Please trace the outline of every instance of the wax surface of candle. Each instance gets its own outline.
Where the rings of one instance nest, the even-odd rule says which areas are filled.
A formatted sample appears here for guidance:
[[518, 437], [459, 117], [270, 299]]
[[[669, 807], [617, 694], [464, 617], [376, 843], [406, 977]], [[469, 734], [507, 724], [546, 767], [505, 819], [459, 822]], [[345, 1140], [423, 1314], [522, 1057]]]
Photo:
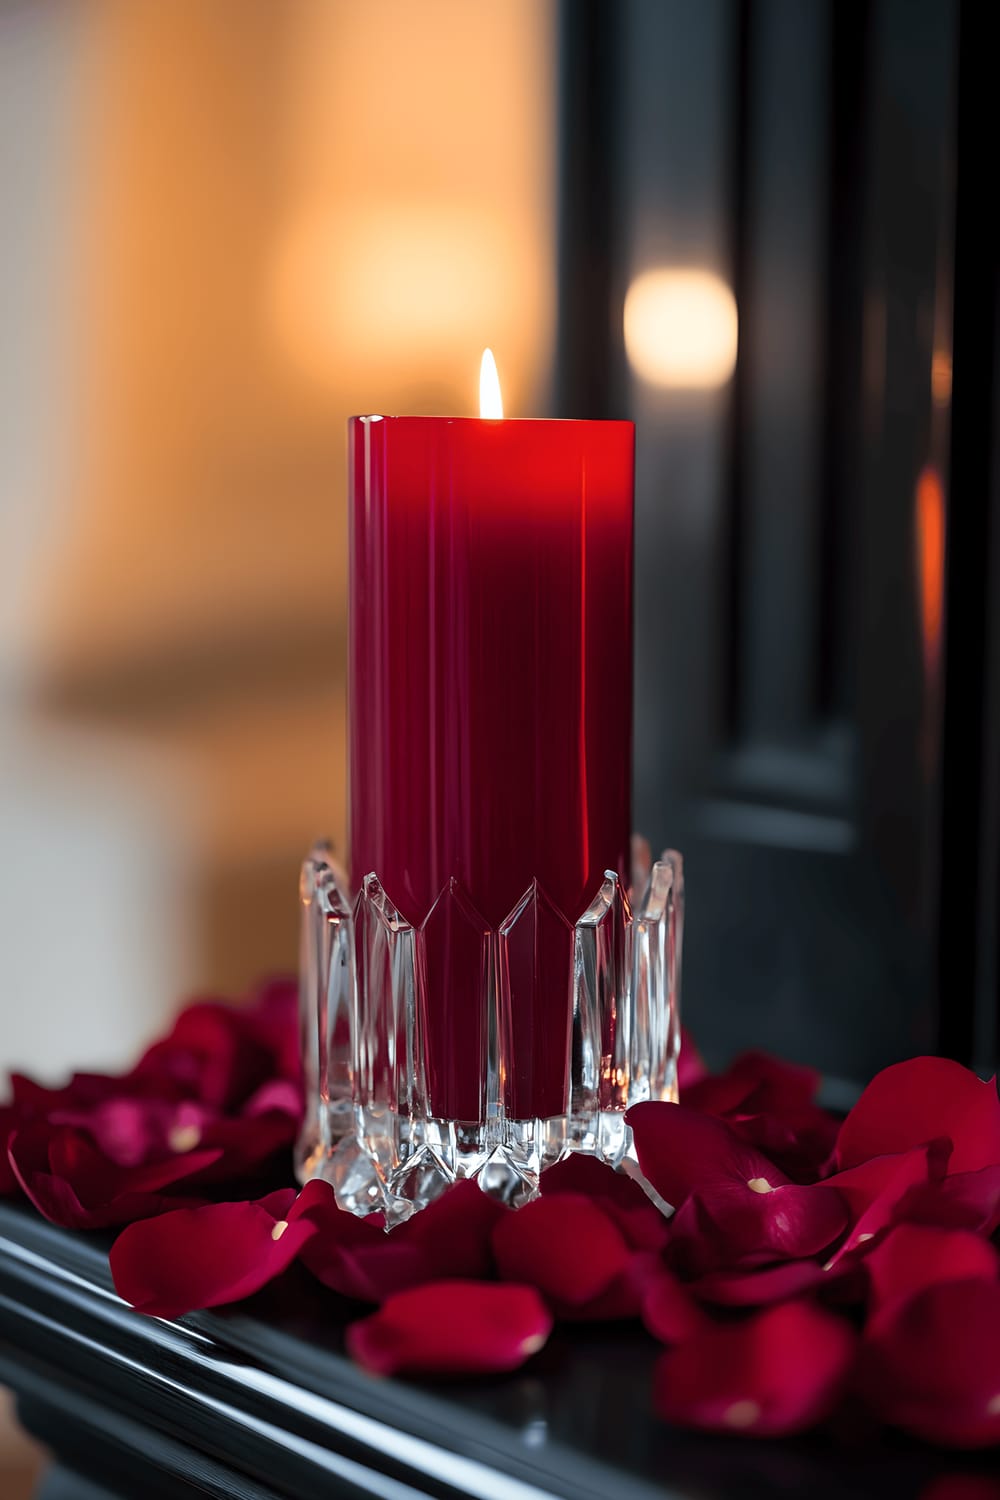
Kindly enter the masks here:
[[[351, 866], [356, 889], [371, 871], [408, 922], [424, 929], [427, 955], [425, 1021], [434, 1114], [476, 1120], [482, 1105], [483, 1018], [473, 999], [486, 965], [496, 965], [513, 1062], [504, 1083], [507, 1112], [517, 1118], [560, 1113], [566, 1106], [573, 926], [611, 868], [628, 884], [631, 773], [633, 428], [630, 423], [413, 418], [358, 418], [351, 422], [350, 785]], [[495, 933], [518, 911], [500, 947]]]

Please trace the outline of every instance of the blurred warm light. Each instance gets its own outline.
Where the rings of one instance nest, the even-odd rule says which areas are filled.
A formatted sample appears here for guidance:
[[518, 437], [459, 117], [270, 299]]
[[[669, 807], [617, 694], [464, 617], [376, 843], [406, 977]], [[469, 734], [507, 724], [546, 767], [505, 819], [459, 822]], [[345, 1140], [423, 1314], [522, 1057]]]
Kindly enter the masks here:
[[330, 5], [327, 0], [305, 0], [289, 50], [286, 76], [287, 140], [293, 166], [265, 268], [263, 313], [269, 342], [304, 398], [327, 410], [350, 389], [350, 410], [470, 411], [469, 359], [481, 349], [480, 330], [503, 327], [507, 401], [528, 410], [545, 377], [553, 329], [550, 96], [553, 63], [551, 11], [532, 0], [509, 0], [501, 7], [456, 6], [453, 0], [424, 0], [418, 8], [398, 0], [371, 0], [364, 6]]
[[947, 407], [951, 401], [953, 364], [951, 354], [946, 350], [937, 350], [933, 353], [931, 368], [931, 389], [933, 402], [936, 406]]
[[480, 417], [484, 419], [502, 419], [504, 414], [498, 372], [492, 350], [486, 347], [482, 356], [480, 374]]
[[[20, 783], [0, 783], [0, 832], [16, 872], [57, 823], [75, 866], [88, 869], [87, 900], [68, 915], [64, 943], [101, 982], [100, 1005], [86, 992], [87, 1047], [64, 1026], [67, 1051], [114, 1059], [161, 1017], [153, 1012], [190, 982], [233, 989], [296, 958], [294, 872], [319, 828], [344, 847], [345, 648], [347, 609], [345, 420], [351, 412], [475, 412], [475, 363], [486, 335], [502, 329], [505, 397], [512, 410], [532, 410], [547, 386], [554, 326], [554, 6], [523, 0], [488, 6], [445, 0], [300, 0], [284, 7], [265, 0], [174, 0], [160, 6], [98, 0], [93, 5], [18, 7], [18, 46], [0, 52], [0, 135], [0, 179], [12, 231], [0, 237], [0, 307], [12, 400], [0, 401], [0, 688], [15, 684], [26, 714], [46, 711], [38, 743], [58, 747], [69, 720], [126, 746], [110, 812], [94, 776], [65, 777], [31, 741]], [[43, 999], [54, 990], [26, 920], [9, 964], [26, 997], [17, 1060], [58, 1059]], [[153, 745], [183, 789], [165, 797], [149, 764]], [[0, 739], [5, 755], [13, 728], [10, 693], [0, 692]], [[182, 846], [175, 860], [161, 851], [160, 821]], [[138, 815], [124, 794], [133, 760]]]
[[624, 300], [624, 330], [626, 350], [634, 371], [643, 379], [662, 387], [700, 389], [716, 388], [730, 379], [737, 361], [738, 317], [734, 296], [728, 285], [715, 274], [701, 269], [661, 267], [644, 272], [633, 281]]
[[925, 465], [918, 478], [915, 495], [915, 524], [916, 560], [925, 674], [929, 679], [937, 676], [940, 659], [943, 613], [945, 537], [945, 506], [942, 480], [934, 465]]
[[166, 6], [86, 6], [102, 68], [87, 71], [89, 127], [81, 136], [87, 243], [71, 257], [81, 279], [81, 426], [86, 442], [41, 624], [39, 650], [63, 679], [121, 669], [141, 681], [153, 660], [180, 682], [187, 662], [243, 653], [252, 661], [295, 634], [331, 639], [331, 670], [339, 670], [335, 635], [347, 629], [343, 434], [346, 415], [357, 411], [476, 412], [474, 365], [487, 332], [503, 328], [504, 395], [511, 410], [532, 410], [546, 386], [554, 327], [551, 108], [554, 42], [551, 9], [532, 0], [509, 0], [501, 7], [456, 6], [453, 0], [370, 0], [363, 7], [310, 0], [287, 7], [233, 0], [178, 0]]
[[350, 350], [352, 367], [357, 378], [371, 378], [369, 371], [380, 370], [382, 385], [406, 375], [413, 384], [451, 364], [456, 371], [467, 362], [470, 339], [476, 328], [510, 318], [513, 307], [520, 365], [526, 361], [525, 334], [531, 333], [524, 311], [538, 305], [538, 247], [518, 227], [486, 207], [402, 200], [359, 208], [349, 221], [320, 210], [305, 213], [280, 240], [273, 265], [270, 293], [273, 328], [287, 355], [304, 374], [330, 388], [344, 385], [344, 351]]

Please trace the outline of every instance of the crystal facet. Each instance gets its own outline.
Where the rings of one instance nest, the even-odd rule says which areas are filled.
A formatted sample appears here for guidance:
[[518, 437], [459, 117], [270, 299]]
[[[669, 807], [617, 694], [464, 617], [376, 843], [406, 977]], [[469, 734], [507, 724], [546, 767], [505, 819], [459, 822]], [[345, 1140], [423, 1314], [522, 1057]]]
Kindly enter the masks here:
[[353, 1125], [352, 1109], [351, 1010], [355, 976], [353, 923], [344, 875], [338, 870], [328, 843], [318, 843], [304, 862], [300, 876], [300, 938], [299, 1015], [305, 1101], [304, 1119], [296, 1151], [296, 1168], [302, 1181], [313, 1175], [338, 1139]]
[[535, 879], [498, 928], [490, 927], [459, 882], [451, 878], [419, 922], [409, 922], [372, 872], [365, 877], [353, 905], [326, 848], [314, 849], [301, 871], [302, 963], [300, 989], [307, 1114], [296, 1162], [301, 1180], [320, 1174], [333, 1184], [340, 1206], [359, 1214], [381, 1211], [388, 1227], [407, 1218], [459, 1178], [476, 1177], [483, 1189], [515, 1205], [535, 1195], [542, 1170], [573, 1149], [596, 1155], [613, 1165], [635, 1165], [624, 1111], [645, 1099], [676, 1100], [683, 895], [682, 858], [671, 850], [651, 865], [647, 845], [635, 841], [634, 903], [612, 870], [575, 922], [554, 905]]

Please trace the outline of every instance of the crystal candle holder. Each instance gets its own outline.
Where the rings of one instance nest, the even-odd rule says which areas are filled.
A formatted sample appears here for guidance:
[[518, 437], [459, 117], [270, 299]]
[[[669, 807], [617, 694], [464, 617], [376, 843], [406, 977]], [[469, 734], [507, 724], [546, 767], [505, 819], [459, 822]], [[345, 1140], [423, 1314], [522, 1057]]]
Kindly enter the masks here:
[[300, 1006], [306, 1113], [296, 1159], [300, 1181], [319, 1175], [331, 1183], [341, 1207], [361, 1215], [379, 1210], [389, 1226], [406, 1219], [456, 1180], [476, 1176], [484, 1189], [515, 1205], [535, 1195], [542, 1170], [572, 1150], [591, 1154], [616, 1167], [633, 1154], [623, 1112], [635, 1102], [676, 1099], [684, 877], [679, 853], [668, 851], [652, 864], [645, 844], [635, 841], [631, 894], [610, 870], [584, 912], [573, 919], [555, 908], [535, 880], [499, 927], [487, 924], [457, 880], [450, 880], [418, 925], [405, 920], [373, 871], [354, 896], [325, 846], [314, 849], [302, 868]]

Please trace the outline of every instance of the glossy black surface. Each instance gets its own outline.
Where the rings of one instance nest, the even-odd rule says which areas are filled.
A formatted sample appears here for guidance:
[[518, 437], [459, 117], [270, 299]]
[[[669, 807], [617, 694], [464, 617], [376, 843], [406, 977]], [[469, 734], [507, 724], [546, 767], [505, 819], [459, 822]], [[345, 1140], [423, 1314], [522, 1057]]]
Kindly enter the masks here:
[[138, 1316], [118, 1300], [110, 1286], [104, 1238], [60, 1232], [23, 1208], [0, 1204], [0, 1378], [15, 1389], [24, 1425], [57, 1453], [60, 1464], [40, 1495], [72, 1496], [77, 1475], [86, 1480], [88, 1496], [291, 1496], [479, 1497], [483, 1500], [538, 1500], [542, 1497], [762, 1496], [920, 1496], [931, 1479], [957, 1473], [1000, 1474], [1000, 1458], [952, 1456], [884, 1436], [763, 1442], [675, 1432], [654, 1419], [649, 1387], [658, 1349], [638, 1329], [561, 1330], [527, 1370], [512, 1378], [433, 1385], [371, 1379], [342, 1355], [342, 1305], [305, 1279], [287, 1278], [281, 1286], [228, 1314], [199, 1314], [171, 1324]]

